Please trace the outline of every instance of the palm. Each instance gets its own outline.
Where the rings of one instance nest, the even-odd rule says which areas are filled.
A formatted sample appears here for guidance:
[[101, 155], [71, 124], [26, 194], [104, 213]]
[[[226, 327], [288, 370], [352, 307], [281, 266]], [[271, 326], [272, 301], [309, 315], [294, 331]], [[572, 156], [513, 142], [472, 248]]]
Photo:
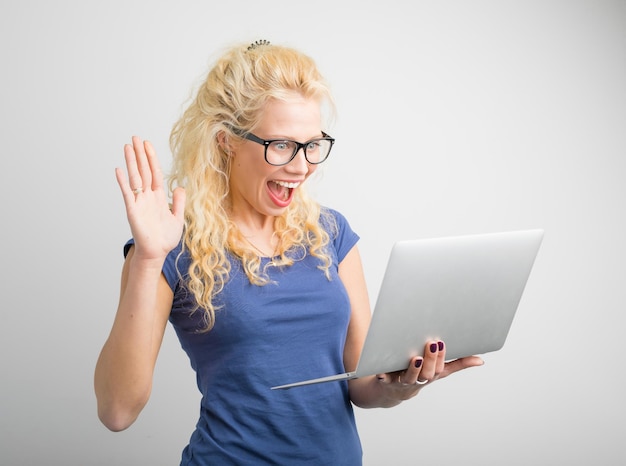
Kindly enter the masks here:
[[[162, 258], [179, 243], [182, 234], [184, 221], [183, 216], [185, 197], [183, 188], [178, 188], [174, 191], [171, 209], [169, 205], [163, 182], [163, 176], [159, 163], [151, 143], [143, 142], [137, 137], [133, 137], [133, 144], [125, 146], [124, 150], [128, 175], [128, 180], [121, 169], [116, 169], [116, 175], [124, 200], [128, 219], [135, 244], [135, 254], [147, 259]], [[135, 191], [138, 187], [143, 189]]]

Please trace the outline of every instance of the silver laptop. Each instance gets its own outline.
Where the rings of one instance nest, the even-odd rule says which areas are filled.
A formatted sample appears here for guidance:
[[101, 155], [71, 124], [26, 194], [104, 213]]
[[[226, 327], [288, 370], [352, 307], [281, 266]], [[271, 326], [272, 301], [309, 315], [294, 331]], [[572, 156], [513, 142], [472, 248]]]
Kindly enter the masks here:
[[502, 349], [543, 238], [544, 230], [524, 230], [519, 231], [417, 240], [399, 241], [392, 248], [361, 355], [355, 371], [276, 386], [271, 389], [283, 389], [318, 383], [350, 379], [407, 369], [410, 359], [422, 353], [427, 340], [443, 340], [446, 345], [446, 359], [450, 360], [466, 356], [482, 354]]

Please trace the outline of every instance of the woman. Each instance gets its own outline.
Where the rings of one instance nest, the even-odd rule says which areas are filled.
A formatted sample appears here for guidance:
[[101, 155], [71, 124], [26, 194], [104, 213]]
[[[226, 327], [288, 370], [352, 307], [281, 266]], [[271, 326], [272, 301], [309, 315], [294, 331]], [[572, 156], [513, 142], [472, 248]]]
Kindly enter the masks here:
[[331, 152], [334, 141], [324, 130], [323, 108], [333, 108], [330, 92], [312, 59], [295, 50], [259, 41], [249, 46], [234, 47], [218, 60], [170, 135], [175, 168], [169, 182], [173, 200], [170, 206], [154, 147], [136, 137], [124, 149], [127, 172], [116, 168], [116, 176], [123, 195], [133, 239], [126, 245], [120, 299], [114, 323], [96, 366], [95, 381], [99, 417], [108, 428], [119, 432], [132, 424], [148, 400], [157, 357], [168, 319], [172, 323], [195, 371], [202, 396], [200, 418], [181, 459], [183, 465], [220, 464], [361, 464], [361, 449], [351, 404], [366, 408], [394, 406], [416, 395], [425, 385], [461, 369], [483, 363], [477, 356], [446, 363], [443, 341], [428, 342], [424, 357], [414, 357], [406, 371], [341, 382], [325, 383], [285, 391], [269, 389], [278, 384], [355, 369], [370, 321], [370, 307], [355, 234], [342, 214], [319, 205], [307, 197], [302, 186]]

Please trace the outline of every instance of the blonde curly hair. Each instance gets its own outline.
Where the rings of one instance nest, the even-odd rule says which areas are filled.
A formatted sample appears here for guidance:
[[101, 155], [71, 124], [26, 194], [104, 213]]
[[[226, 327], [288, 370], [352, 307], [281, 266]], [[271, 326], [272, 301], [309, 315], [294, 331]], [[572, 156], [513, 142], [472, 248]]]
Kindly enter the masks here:
[[[174, 160], [168, 183], [171, 191], [178, 185], [186, 189], [185, 226], [182, 250], [188, 250], [191, 259], [186, 286], [194, 296], [197, 310], [202, 308], [207, 332], [214, 326], [216, 314], [214, 298], [223, 288], [228, 279], [230, 268], [228, 252], [238, 257], [250, 282], [257, 285], [267, 285], [268, 279], [257, 254], [247, 246], [241, 233], [228, 216], [230, 159], [219, 142], [220, 135], [235, 141], [256, 127], [265, 104], [271, 99], [285, 100], [295, 92], [306, 98], [316, 99], [334, 114], [334, 104], [329, 88], [312, 59], [303, 53], [288, 47], [270, 45], [264, 40], [251, 46], [235, 46], [218, 59], [179, 120], [175, 123], [170, 136], [170, 144]], [[275, 219], [274, 230], [279, 242], [278, 257], [272, 262], [277, 266], [288, 266], [308, 252], [321, 261], [319, 267], [330, 280], [331, 258], [325, 247], [330, 241], [329, 234], [321, 225], [334, 225], [329, 215], [324, 220], [325, 211], [299, 187], [283, 215]]]

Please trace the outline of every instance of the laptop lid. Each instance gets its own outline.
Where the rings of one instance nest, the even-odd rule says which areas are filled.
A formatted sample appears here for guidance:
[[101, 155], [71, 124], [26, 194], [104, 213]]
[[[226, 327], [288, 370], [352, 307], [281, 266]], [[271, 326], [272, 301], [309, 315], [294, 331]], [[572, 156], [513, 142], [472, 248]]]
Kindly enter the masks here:
[[448, 360], [496, 351], [502, 348], [506, 339], [541, 243], [543, 238], [544, 230], [523, 230], [519, 231], [402, 241], [395, 243], [392, 248], [356, 372], [335, 375], [278, 386], [272, 388], [286, 388], [336, 380], [343, 380], [406, 369], [411, 358], [422, 354], [427, 340], [443, 340], [446, 344], [446, 356]]

